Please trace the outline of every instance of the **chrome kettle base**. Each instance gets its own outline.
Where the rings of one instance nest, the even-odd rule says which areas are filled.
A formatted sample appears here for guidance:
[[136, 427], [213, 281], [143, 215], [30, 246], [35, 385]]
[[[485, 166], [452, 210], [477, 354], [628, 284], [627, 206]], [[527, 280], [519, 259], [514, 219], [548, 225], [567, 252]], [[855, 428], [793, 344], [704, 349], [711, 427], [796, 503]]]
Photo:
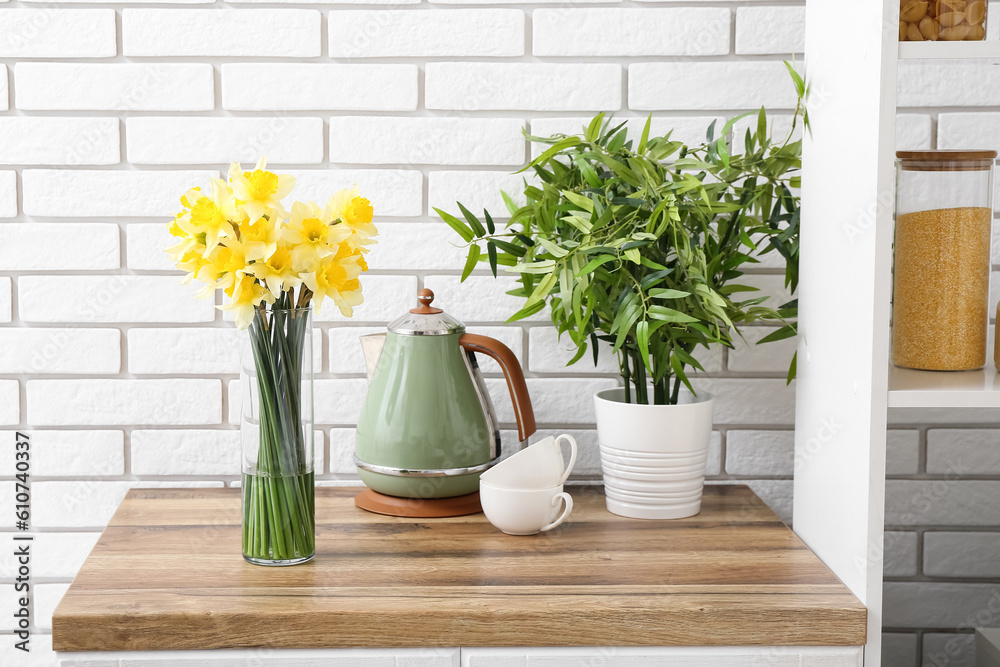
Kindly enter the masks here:
[[355, 462], [358, 473], [365, 485], [376, 492], [387, 496], [414, 499], [443, 499], [463, 496], [478, 492], [479, 486], [479, 476], [495, 463], [496, 459], [483, 464], [459, 468], [417, 470], [372, 464], [355, 456]]
[[439, 469], [411, 469], [380, 465], [369, 463], [361, 459], [355, 454], [354, 463], [357, 468], [378, 474], [403, 477], [453, 477], [465, 475], [482, 473], [499, 461], [500, 455], [485, 463], [466, 467]]
[[355, 505], [364, 510], [382, 515], [415, 518], [441, 518], [463, 516], [483, 512], [478, 492], [456, 497], [423, 499], [395, 497], [379, 493], [371, 489], [365, 489], [355, 497]]

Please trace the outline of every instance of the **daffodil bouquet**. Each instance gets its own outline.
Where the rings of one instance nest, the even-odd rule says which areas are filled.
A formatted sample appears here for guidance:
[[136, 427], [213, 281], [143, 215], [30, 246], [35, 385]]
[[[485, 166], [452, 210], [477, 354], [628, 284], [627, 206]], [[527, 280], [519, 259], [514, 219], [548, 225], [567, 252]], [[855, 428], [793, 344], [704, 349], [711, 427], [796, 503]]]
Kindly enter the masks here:
[[288, 212], [281, 203], [294, 187], [295, 177], [267, 172], [263, 158], [251, 172], [244, 171], [238, 163], [231, 164], [228, 181], [212, 178], [207, 189], [193, 188], [181, 197], [182, 208], [168, 227], [178, 242], [165, 250], [186, 275], [183, 281], [204, 283], [197, 296], [212, 299], [216, 290], [222, 290], [226, 298], [218, 308], [232, 313], [238, 329], [248, 330], [248, 346], [253, 363], [243, 362], [245, 379], [242, 425], [244, 446], [243, 504], [243, 552], [248, 561], [261, 564], [292, 564], [309, 560], [314, 553], [311, 314], [313, 304], [317, 313], [329, 297], [346, 317], [363, 301], [359, 276], [369, 269], [364, 257], [377, 234], [371, 205], [355, 188], [338, 191], [323, 206], [295, 201]]

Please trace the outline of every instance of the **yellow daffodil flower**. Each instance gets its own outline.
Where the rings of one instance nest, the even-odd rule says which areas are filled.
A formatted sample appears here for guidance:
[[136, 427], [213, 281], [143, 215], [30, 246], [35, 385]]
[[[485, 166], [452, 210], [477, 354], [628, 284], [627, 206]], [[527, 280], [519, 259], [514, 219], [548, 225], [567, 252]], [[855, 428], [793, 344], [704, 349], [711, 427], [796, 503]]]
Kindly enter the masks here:
[[279, 297], [282, 291], [295, 288], [301, 284], [301, 280], [293, 269], [291, 248], [286, 244], [280, 244], [266, 261], [256, 261], [247, 267], [246, 272], [254, 276], [265, 283], [272, 296]]
[[[211, 253], [218, 244], [221, 238], [234, 236], [234, 229], [230, 221], [237, 218], [236, 202], [231, 189], [220, 179], [212, 179], [212, 196], [203, 195], [197, 199], [185, 219], [195, 234], [205, 233], [205, 253]], [[178, 218], [178, 224], [183, 221]]]
[[225, 239], [218, 247], [207, 256], [207, 263], [197, 272], [197, 279], [207, 285], [198, 292], [199, 298], [207, 298], [217, 289], [229, 289], [245, 274], [247, 267], [247, 262], [242, 244], [237, 239]]
[[177, 259], [176, 264], [177, 268], [188, 273], [182, 280], [182, 284], [189, 284], [195, 279], [197, 275], [209, 262], [204, 256], [201, 248], [195, 248], [185, 253]]
[[354, 256], [339, 258], [335, 256], [322, 262], [317, 271], [301, 274], [302, 281], [314, 294], [314, 301], [317, 313], [321, 312], [322, 303], [325, 298], [331, 298], [344, 316], [349, 317], [353, 314], [352, 306], [360, 305], [363, 301], [360, 282], [357, 278], [362, 271]]
[[346, 240], [352, 248], [368, 253], [366, 246], [376, 242], [370, 238], [379, 232], [373, 223], [373, 209], [369, 201], [359, 195], [357, 186], [351, 189], [345, 189], [338, 192], [329, 199], [324, 211], [331, 220], [339, 220], [352, 230], [352, 235]]
[[297, 271], [314, 271], [320, 260], [334, 253], [337, 245], [346, 239], [351, 234], [350, 229], [340, 225], [331, 226], [323, 218], [323, 211], [314, 203], [295, 202], [292, 207], [290, 220], [282, 235], [283, 240], [292, 245], [292, 266]]
[[251, 223], [246, 216], [238, 227], [239, 237], [244, 249], [245, 255], [248, 261], [253, 261], [267, 259], [274, 253], [281, 236], [281, 219], [278, 212], [269, 208], [266, 213], [256, 221]]
[[251, 223], [255, 222], [264, 215], [266, 209], [271, 208], [285, 214], [280, 200], [290, 193], [295, 183], [295, 178], [290, 175], [280, 175], [265, 170], [266, 159], [262, 157], [252, 172], [244, 172], [238, 162], [231, 163], [229, 174], [229, 181], [237, 199], [240, 201]]
[[184, 274], [183, 282], [201, 281], [198, 297], [209, 298], [220, 288], [227, 297], [221, 309], [233, 312], [238, 328], [246, 329], [255, 318], [255, 308], [277, 302], [302, 307], [312, 303], [320, 313], [324, 299], [332, 299], [344, 316], [350, 316], [363, 299], [359, 276], [368, 270], [365, 254], [378, 232], [374, 224], [372, 203], [360, 195], [357, 186], [339, 191], [322, 207], [312, 202], [295, 202], [288, 213], [280, 204], [294, 186], [295, 178], [267, 171], [263, 157], [253, 170], [244, 172], [238, 163], [231, 164], [228, 182], [212, 178], [207, 189], [192, 188], [179, 198], [182, 208], [167, 225], [167, 231], [176, 241], [165, 250]]
[[244, 275], [230, 287], [224, 291], [229, 298], [226, 304], [217, 306], [220, 310], [232, 312], [238, 329], [246, 329], [253, 320], [256, 308], [261, 302], [274, 303], [274, 297], [250, 275]]

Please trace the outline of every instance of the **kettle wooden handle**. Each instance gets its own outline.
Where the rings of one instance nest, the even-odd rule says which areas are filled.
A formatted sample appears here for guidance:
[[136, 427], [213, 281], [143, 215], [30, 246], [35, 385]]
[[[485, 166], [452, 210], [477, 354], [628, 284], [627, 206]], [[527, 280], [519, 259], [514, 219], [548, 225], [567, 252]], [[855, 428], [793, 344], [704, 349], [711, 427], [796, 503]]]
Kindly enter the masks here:
[[498, 362], [504, 374], [512, 400], [518, 428], [519, 439], [523, 441], [536, 432], [536, 421], [522, 369], [515, 355], [508, 347], [498, 340], [485, 336], [466, 333], [461, 336], [459, 340], [461, 346], [466, 350], [487, 355]]

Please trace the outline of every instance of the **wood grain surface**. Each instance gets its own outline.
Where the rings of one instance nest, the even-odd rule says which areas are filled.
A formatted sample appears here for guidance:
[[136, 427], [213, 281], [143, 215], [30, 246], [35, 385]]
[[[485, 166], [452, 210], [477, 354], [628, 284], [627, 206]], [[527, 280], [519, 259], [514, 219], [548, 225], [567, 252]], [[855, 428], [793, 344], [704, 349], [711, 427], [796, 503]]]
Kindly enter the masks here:
[[238, 489], [137, 489], [129, 492], [53, 616], [53, 644], [57, 651], [143, 650], [268, 647], [281, 648], [516, 646], [634, 646], [862, 645], [866, 638], [866, 609], [811, 551], [745, 486], [707, 486], [701, 513], [685, 520], [657, 521], [627, 519], [608, 513], [598, 488], [571, 488], [576, 504], [570, 520], [551, 532], [529, 537], [504, 536], [480, 514], [446, 519], [406, 519], [370, 514], [353, 506], [354, 489], [319, 488], [316, 495], [317, 551], [315, 561], [295, 567], [267, 568], [244, 563], [240, 550], [240, 506]]

